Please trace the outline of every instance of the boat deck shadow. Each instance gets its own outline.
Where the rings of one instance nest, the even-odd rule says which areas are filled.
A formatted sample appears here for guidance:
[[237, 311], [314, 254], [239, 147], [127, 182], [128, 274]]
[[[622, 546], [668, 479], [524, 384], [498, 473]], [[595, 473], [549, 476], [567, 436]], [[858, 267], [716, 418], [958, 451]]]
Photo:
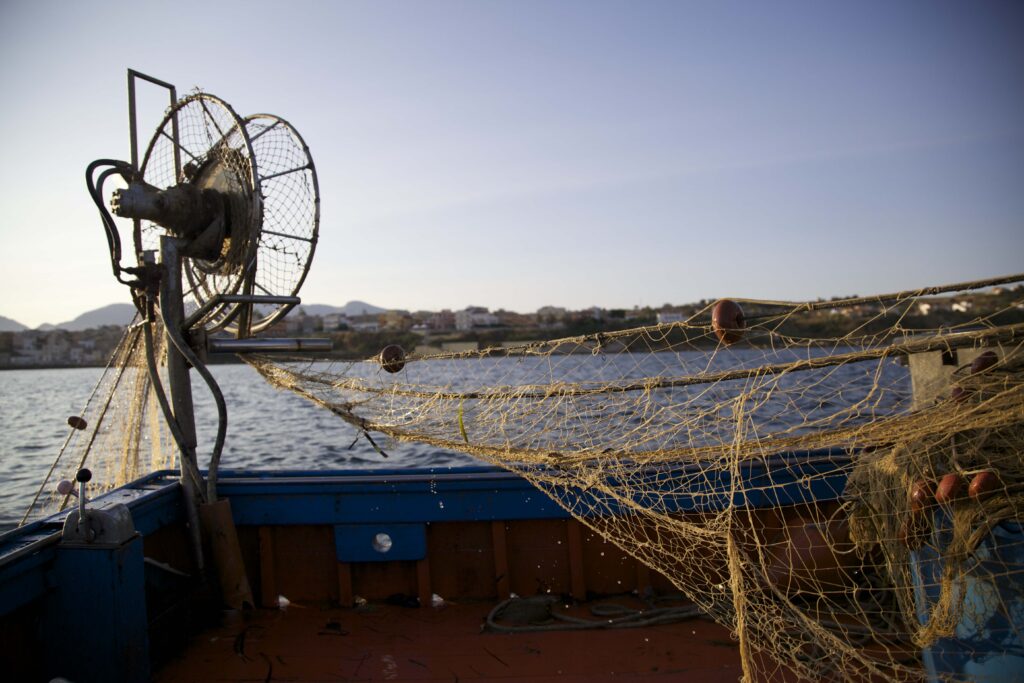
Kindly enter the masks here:
[[[168, 662], [152, 679], [158, 683], [185, 681], [371, 681], [394, 680], [445, 681], [603, 681], [736, 681], [742, 674], [738, 645], [723, 627], [705, 619], [696, 618], [670, 624], [628, 629], [493, 633], [482, 631], [486, 616], [495, 603], [482, 601], [431, 608], [411, 608], [378, 603], [358, 608], [324, 608], [293, 603], [286, 609], [228, 613], [221, 626], [194, 637], [185, 654]], [[643, 605], [635, 598], [626, 597], [613, 602], [639, 608]], [[589, 614], [584, 605], [567, 611], [583, 618]]]

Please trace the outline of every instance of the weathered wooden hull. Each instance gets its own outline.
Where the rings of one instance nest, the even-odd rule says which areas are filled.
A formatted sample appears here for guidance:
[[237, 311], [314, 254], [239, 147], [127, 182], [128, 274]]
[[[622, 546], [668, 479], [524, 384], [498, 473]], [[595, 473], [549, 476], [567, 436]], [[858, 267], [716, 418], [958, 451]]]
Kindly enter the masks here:
[[[58, 675], [73, 680], [267, 680], [272, 670], [295, 680], [373, 680], [396, 677], [448, 680], [541, 679], [567, 674], [588, 678], [703, 680], [735, 680], [740, 673], [739, 652], [726, 629], [702, 618], [668, 625], [597, 632], [481, 634], [483, 620], [496, 604], [511, 596], [553, 595], [572, 612], [586, 615], [584, 605], [610, 595], [638, 607], [642, 598], [677, 593], [669, 581], [599, 536], [518, 475], [483, 467], [462, 469], [325, 472], [223, 472], [218, 489], [231, 503], [246, 572], [257, 604], [251, 615], [231, 614], [224, 621], [215, 587], [198, 572], [190, 546], [180, 487], [173, 472], [157, 473], [94, 501], [94, 505], [128, 504], [138, 533], [133, 554], [110, 548], [100, 562], [111, 576], [77, 575], [70, 550], [59, 543], [60, 515], [3, 536], [0, 547], [0, 655], [3, 669], [19, 680], [45, 680]], [[750, 465], [741, 475], [752, 485], [759, 477], [772, 480], [771, 497], [733, 501], [752, 509], [750, 518], [763, 527], [779, 526], [782, 510], [829, 504], [843, 492], [842, 457], [816, 458], [805, 452]], [[719, 473], [715, 489], [721, 496], [672, 494], [673, 515], [700, 515], [729, 503], [728, 473]], [[143, 615], [146, 626], [124, 634], [123, 614]], [[816, 468], [812, 488], [806, 485], [807, 468]], [[76, 598], [85, 592], [95, 598], [87, 603]], [[215, 628], [193, 641], [198, 629]]]

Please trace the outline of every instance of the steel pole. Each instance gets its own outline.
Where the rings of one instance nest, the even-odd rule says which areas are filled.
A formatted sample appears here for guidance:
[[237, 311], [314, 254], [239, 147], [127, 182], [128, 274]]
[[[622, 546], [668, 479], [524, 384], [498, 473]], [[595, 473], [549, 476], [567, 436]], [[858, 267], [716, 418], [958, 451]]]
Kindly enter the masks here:
[[[196, 450], [197, 444], [189, 365], [172, 340], [168, 338], [166, 346], [168, 379], [172, 411], [184, 440], [180, 450], [180, 478], [194, 553], [199, 570], [204, 568], [199, 511], [199, 501], [195, 478], [198, 474]], [[181, 275], [182, 262], [179, 250], [179, 242], [176, 238], [164, 235], [160, 238], [161, 256], [164, 273], [161, 283], [161, 310], [164, 317], [165, 334], [169, 336], [174, 332], [183, 333], [181, 326], [185, 317]]]

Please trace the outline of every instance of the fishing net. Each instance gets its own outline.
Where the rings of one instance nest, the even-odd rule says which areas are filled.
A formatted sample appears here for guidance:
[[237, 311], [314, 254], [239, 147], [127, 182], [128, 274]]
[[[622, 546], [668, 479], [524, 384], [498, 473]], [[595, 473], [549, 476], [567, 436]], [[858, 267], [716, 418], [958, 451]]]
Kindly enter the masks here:
[[[144, 326], [133, 324], [127, 328], [81, 412], [68, 418], [69, 430], [61, 448], [22, 520], [23, 524], [31, 518], [62, 510], [77, 503], [72, 494], [59, 492], [57, 483], [62, 480], [74, 481], [77, 471], [84, 467], [91, 468], [93, 478], [89, 484], [89, 495], [95, 495], [128, 483], [154, 471], [175, 466], [177, 459], [176, 449], [152, 388], [146, 355]], [[159, 368], [166, 351], [159, 328], [156, 324], [154, 361]]]
[[[359, 429], [382, 454], [395, 442], [412, 441], [464, 452], [523, 476], [608, 541], [667, 577], [697, 605], [738, 635], [746, 673], [756, 679], [921, 679], [921, 650], [953, 636], [967, 618], [983, 624], [987, 614], [963, 589], [968, 576], [991, 585], [1000, 613], [1024, 613], [1024, 597], [999, 593], [1006, 571], [980, 562], [994, 534], [1020, 519], [1022, 470], [1024, 288], [1017, 277], [878, 296], [801, 303], [737, 300], [694, 306], [679, 321], [567, 338], [456, 352], [406, 354], [395, 346], [368, 360], [251, 358], [250, 362], [267, 380], [322, 405]], [[937, 557], [935, 576], [913, 573], [927, 552]]]
[[[662, 575], [739, 638], [745, 671], [753, 679], [917, 680], [925, 674], [924, 652], [964, 633], [965, 623], [989, 641], [984, 652], [1021, 649], [1016, 627], [1024, 618], [1022, 498], [1024, 275], [888, 295], [802, 303], [738, 300], [694, 306], [677, 322], [475, 350], [408, 354], [393, 345], [367, 360], [253, 358], [249, 361], [270, 382], [305, 396], [355, 426], [381, 454], [404, 440], [465, 452], [523, 476], [591, 529]], [[127, 483], [151, 471], [173, 466], [177, 455], [150, 380], [145, 335], [157, 340], [152, 362], [164, 366], [159, 327], [130, 326], [26, 515], [65, 508], [71, 500], [53, 485], [85, 465], [94, 470], [93, 492]]]

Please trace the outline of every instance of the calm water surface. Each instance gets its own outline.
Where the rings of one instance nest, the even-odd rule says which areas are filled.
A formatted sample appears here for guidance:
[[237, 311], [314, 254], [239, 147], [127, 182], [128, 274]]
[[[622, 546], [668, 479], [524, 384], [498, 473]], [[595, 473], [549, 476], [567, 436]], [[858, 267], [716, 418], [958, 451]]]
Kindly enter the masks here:
[[[326, 469], [391, 467], [460, 466], [477, 462], [466, 455], [415, 444], [378, 441], [390, 457], [383, 459], [352, 426], [307, 400], [289, 392], [272, 388], [248, 365], [218, 365], [211, 368], [225, 396], [229, 411], [229, 426], [221, 467], [225, 469]], [[103, 371], [98, 368], [76, 369], [22, 370], [0, 372], [0, 530], [9, 528], [20, 519], [60, 449], [68, 431], [66, 417], [79, 413]], [[862, 400], [876, 386], [873, 373], [856, 364], [835, 369], [829, 380], [818, 387], [808, 372], [780, 378], [779, 388], [793, 391], [791, 400], [761, 407], [758, 420], [784, 425], [814, 417], [827, 423], [830, 415]], [[607, 381], [614, 378], [670, 376], [680, 373], [758, 365], [766, 361], [762, 352], [730, 351], [718, 354], [710, 368], [705, 354], [652, 354], [642, 357], [574, 356], [564, 376], [552, 371], [554, 378], [563, 381]], [[547, 369], [547, 360], [490, 359], [476, 368], [475, 381], [488, 385], [537, 381], [537, 362]], [[875, 413], [861, 415], [864, 420], [899, 408], [910, 392], [908, 372], [893, 361], [884, 361], [877, 379], [886, 389]], [[205, 384], [193, 377], [200, 462], [205, 467], [216, 431], [216, 411]], [[700, 387], [674, 389], [657, 398], [669, 402], [725, 403], [743, 382], [722, 383], [710, 391]], [[442, 377], [419, 376], [430, 371], [425, 366], [396, 381], [445, 381]], [[731, 429], [731, 422], [726, 418], [716, 429]], [[671, 444], [649, 443], [648, 448], [664, 447]], [[777, 360], [793, 360], [784, 351]], [[624, 425], [636, 416], [622, 415]], [[711, 428], [709, 438], [722, 438]]]
[[[229, 427], [221, 464], [222, 469], [252, 468], [269, 469], [321, 469], [466, 465], [476, 462], [468, 456], [413, 444], [383, 443], [390, 458], [384, 459], [349, 425], [327, 411], [294, 394], [271, 387], [247, 365], [223, 365], [210, 368], [224, 393], [228, 407]], [[0, 530], [8, 529], [20, 519], [58, 453], [68, 433], [66, 417], [80, 412], [103, 371], [99, 368], [17, 370], [0, 372]], [[208, 459], [216, 429], [216, 411], [205, 384], [193, 378], [200, 460]]]

